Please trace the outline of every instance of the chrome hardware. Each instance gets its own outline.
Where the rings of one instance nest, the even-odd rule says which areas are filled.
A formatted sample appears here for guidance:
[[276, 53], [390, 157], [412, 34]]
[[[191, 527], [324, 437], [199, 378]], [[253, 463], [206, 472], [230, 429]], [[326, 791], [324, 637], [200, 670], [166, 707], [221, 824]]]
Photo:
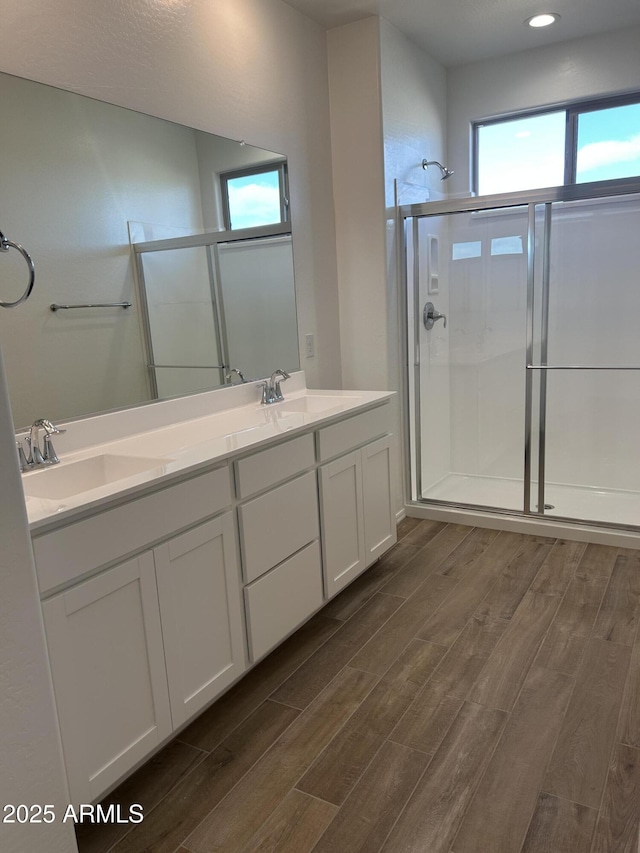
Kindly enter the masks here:
[[[285, 371], [281, 369], [277, 369], [270, 377], [270, 387], [273, 399], [270, 402], [276, 402], [283, 401], [284, 397], [281, 390], [281, 381], [284, 381], [290, 378], [290, 375]], [[281, 377], [278, 380], [277, 377]]]
[[124, 302], [100, 303], [76, 304], [64, 304], [52, 303], [50, 306], [50, 310], [54, 312], [61, 310], [93, 308], [100, 308], [121, 307], [126, 309], [132, 306], [131, 302], [126, 301]]
[[22, 443], [18, 440], [16, 440], [16, 447], [18, 455], [20, 471], [23, 472], [29, 469], [29, 465], [24, 450]]
[[[27, 469], [39, 466], [44, 465], [44, 458], [40, 449], [37, 436], [34, 444], [31, 435], [30, 435], [25, 438], [25, 440], [28, 452], [27, 457]], [[33, 426], [31, 431], [33, 433]]]
[[441, 319], [444, 321], [444, 328], [446, 328], [447, 322], [446, 315], [436, 311], [434, 304], [430, 301], [425, 303], [423, 311], [423, 322], [426, 330], [431, 330], [436, 322]]
[[192, 370], [201, 369], [212, 370], [214, 369], [223, 370], [227, 369], [227, 365], [194, 365], [172, 364], [164, 364], [148, 363], [146, 368], [153, 369], [185, 369]]
[[261, 392], [261, 402], [263, 405], [276, 403], [285, 400], [281, 390], [281, 382], [290, 378], [290, 375], [285, 371], [281, 369], [277, 369], [271, 376], [269, 380], [260, 384]]
[[[52, 465], [60, 462], [52, 442], [51, 435], [66, 433], [66, 429], [60, 429], [49, 420], [45, 418], [37, 419], [32, 425], [29, 434], [25, 439], [29, 454], [27, 456], [22, 449], [22, 457], [18, 451], [21, 469], [23, 471], [32, 469], [36, 467]], [[41, 428], [45, 431], [44, 444], [44, 452], [40, 449], [39, 440], [39, 432]]]
[[563, 365], [535, 364], [527, 364], [526, 369], [530, 371], [535, 370], [545, 371], [550, 370], [592, 370], [615, 371], [640, 371], [640, 365], [587, 365], [583, 364]]
[[7, 308], [12, 308], [17, 306], [29, 298], [33, 288], [35, 280], [35, 267], [32, 259], [26, 250], [20, 245], [6, 238], [2, 232], [0, 232], [0, 251], [7, 252], [10, 248], [14, 248], [21, 253], [27, 264], [29, 271], [29, 281], [23, 295], [14, 301], [8, 302], [0, 300], [0, 307]]
[[232, 383], [233, 374], [236, 374], [239, 378], [242, 384], [245, 384], [247, 381], [244, 376], [241, 370], [234, 368], [230, 368], [228, 372], [225, 376], [225, 382]]
[[[58, 464], [60, 461], [53, 445], [51, 434], [45, 432], [44, 441], [44, 448], [43, 452], [44, 464], [47, 465]], [[56, 430], [57, 434], [62, 431]]]
[[441, 181], [446, 180], [454, 174], [454, 171], [447, 168], [437, 161], [434, 160], [430, 161], [426, 159], [422, 159], [422, 168], [426, 170], [430, 166], [435, 165], [440, 169], [441, 175]]

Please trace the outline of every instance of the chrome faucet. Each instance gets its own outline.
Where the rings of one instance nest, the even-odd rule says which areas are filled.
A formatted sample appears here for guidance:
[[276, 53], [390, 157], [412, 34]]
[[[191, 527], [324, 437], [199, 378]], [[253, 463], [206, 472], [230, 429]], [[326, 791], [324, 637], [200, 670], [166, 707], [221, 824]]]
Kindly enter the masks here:
[[225, 375], [225, 381], [232, 385], [233, 374], [236, 374], [240, 380], [242, 384], [248, 383], [244, 376], [241, 370], [236, 368], [230, 368], [228, 372]]
[[[22, 444], [17, 440], [17, 446], [21, 472], [38, 467], [56, 464], [60, 462], [52, 442], [52, 435], [65, 433], [66, 429], [60, 429], [45, 417], [37, 420], [32, 424], [28, 435], [25, 439], [28, 451], [28, 456], [24, 451]], [[43, 449], [40, 448], [39, 435], [41, 427], [45, 431]]]
[[261, 402], [263, 405], [275, 403], [283, 401], [284, 397], [281, 390], [281, 382], [290, 378], [290, 375], [282, 369], [278, 369], [273, 372], [270, 379], [260, 384], [262, 393]]

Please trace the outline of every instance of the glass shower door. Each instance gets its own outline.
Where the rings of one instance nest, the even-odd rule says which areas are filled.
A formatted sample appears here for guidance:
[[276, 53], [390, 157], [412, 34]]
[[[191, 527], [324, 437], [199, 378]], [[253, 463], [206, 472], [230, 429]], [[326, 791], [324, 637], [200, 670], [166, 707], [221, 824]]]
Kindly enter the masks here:
[[164, 398], [216, 388], [224, 382], [224, 364], [216, 301], [212, 281], [210, 256], [207, 246], [197, 246], [146, 252], [138, 256], [138, 270], [146, 320], [146, 338], [153, 397]]
[[413, 491], [415, 498], [451, 504], [523, 512], [524, 495], [524, 443], [529, 210], [526, 204], [497, 210], [478, 210], [407, 219], [408, 278], [412, 291], [409, 321], [414, 330], [413, 348], [414, 380], [411, 390], [416, 417], [413, 425]]
[[[538, 330], [546, 345], [533, 372], [541, 390], [542, 416], [539, 420], [541, 473], [546, 515], [583, 521], [630, 526], [640, 526], [640, 455], [637, 448], [640, 431], [640, 336], [637, 329], [640, 312], [640, 288], [637, 283], [640, 266], [640, 195], [625, 196], [547, 204], [548, 269], [546, 279], [536, 283], [535, 300], [541, 307]], [[531, 427], [537, 429], [535, 416]]]

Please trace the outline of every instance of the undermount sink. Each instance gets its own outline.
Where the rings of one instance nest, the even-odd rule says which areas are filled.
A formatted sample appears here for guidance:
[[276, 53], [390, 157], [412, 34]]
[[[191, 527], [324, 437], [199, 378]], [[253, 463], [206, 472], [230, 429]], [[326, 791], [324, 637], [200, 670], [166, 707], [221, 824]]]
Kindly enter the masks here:
[[25, 496], [50, 500], [59, 500], [106, 486], [133, 476], [160, 468], [171, 460], [159, 458], [139, 457], [110, 454], [102, 454], [74, 462], [65, 463], [64, 460], [58, 465], [42, 468], [27, 474], [23, 478], [23, 487]]
[[319, 414], [334, 409], [339, 409], [346, 405], [350, 405], [357, 401], [358, 397], [311, 395], [307, 395], [296, 399], [286, 400], [281, 403], [276, 404], [278, 411], [289, 412], [299, 412], [311, 414]]

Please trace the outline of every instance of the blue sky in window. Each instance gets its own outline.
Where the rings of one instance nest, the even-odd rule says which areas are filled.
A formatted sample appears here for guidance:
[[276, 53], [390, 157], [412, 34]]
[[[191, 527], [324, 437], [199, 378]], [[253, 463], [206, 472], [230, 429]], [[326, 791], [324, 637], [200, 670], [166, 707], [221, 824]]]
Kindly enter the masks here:
[[277, 171], [271, 171], [261, 174], [246, 176], [229, 180], [228, 185], [228, 191], [231, 223], [233, 229], [253, 227], [281, 222], [279, 182], [279, 175]]
[[479, 128], [479, 194], [507, 192], [560, 185], [564, 182], [564, 147], [566, 119], [563, 111], [487, 125]]
[[578, 151], [576, 179], [578, 183], [640, 175], [640, 103], [580, 114], [578, 124]]

